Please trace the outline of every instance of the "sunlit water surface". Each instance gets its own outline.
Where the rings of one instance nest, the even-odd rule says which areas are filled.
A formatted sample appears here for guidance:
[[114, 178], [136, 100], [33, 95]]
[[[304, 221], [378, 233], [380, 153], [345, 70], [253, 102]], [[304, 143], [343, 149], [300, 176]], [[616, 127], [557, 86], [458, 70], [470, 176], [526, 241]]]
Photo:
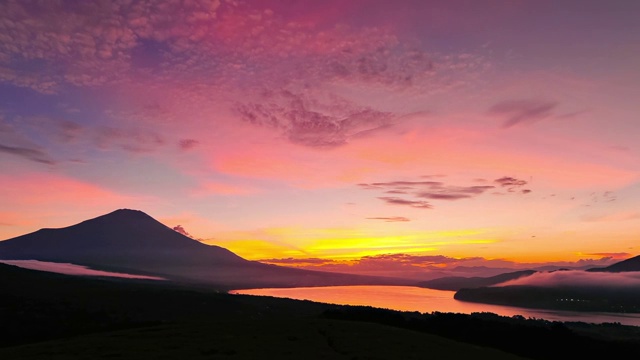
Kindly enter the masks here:
[[404, 286], [336, 286], [332, 287], [269, 288], [261, 289], [235, 290], [230, 292], [234, 294], [259, 295], [345, 305], [362, 305], [404, 311], [417, 311], [422, 313], [441, 312], [468, 313], [479, 312], [489, 312], [504, 316], [522, 315], [526, 318], [535, 318], [556, 321], [578, 321], [592, 323], [617, 322], [627, 325], [640, 326], [640, 314], [592, 313], [531, 309], [515, 307], [475, 303], [459, 301], [453, 298], [454, 292]]

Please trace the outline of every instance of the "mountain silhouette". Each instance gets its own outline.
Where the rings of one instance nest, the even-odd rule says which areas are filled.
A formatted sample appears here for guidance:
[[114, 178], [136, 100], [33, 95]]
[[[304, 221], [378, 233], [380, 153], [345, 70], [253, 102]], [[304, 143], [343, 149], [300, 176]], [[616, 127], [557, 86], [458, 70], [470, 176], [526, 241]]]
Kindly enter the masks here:
[[595, 268], [589, 269], [586, 271], [595, 272], [623, 272], [636, 271], [640, 271], [640, 255], [616, 263], [604, 268]]
[[444, 277], [418, 283], [418, 286], [432, 289], [457, 291], [463, 288], [474, 288], [490, 286], [527, 276], [534, 274], [537, 271], [531, 270], [525, 270], [513, 272], [505, 273], [490, 277]]
[[164, 277], [170, 280], [213, 284], [225, 289], [241, 288], [373, 284], [392, 284], [403, 283], [398, 279], [361, 276], [288, 268], [247, 260], [222, 247], [202, 243], [176, 232], [140, 210], [121, 209], [65, 228], [40, 230], [0, 242], [0, 260], [34, 260], [69, 263], [87, 266], [94, 269]]

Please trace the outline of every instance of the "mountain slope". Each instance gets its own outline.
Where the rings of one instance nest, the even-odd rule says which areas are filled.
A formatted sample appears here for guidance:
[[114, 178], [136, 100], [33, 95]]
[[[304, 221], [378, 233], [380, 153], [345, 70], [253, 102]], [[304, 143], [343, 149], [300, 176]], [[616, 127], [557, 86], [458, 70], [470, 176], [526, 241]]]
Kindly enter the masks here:
[[141, 211], [122, 209], [68, 227], [56, 229], [45, 229], [0, 242], [0, 259], [9, 260], [32, 259], [44, 261], [70, 263], [87, 266], [96, 269], [165, 277], [172, 280], [210, 283], [222, 288], [279, 287], [300, 286], [375, 284], [387, 284], [404, 283], [396, 279], [387, 279], [286, 268], [247, 260], [221, 247], [204, 244], [176, 232]]
[[531, 275], [537, 271], [532, 270], [526, 270], [514, 272], [506, 273], [490, 277], [445, 277], [422, 282], [419, 283], [418, 286], [432, 289], [457, 291], [463, 288], [475, 288], [495, 285], [507, 281]]
[[590, 269], [587, 271], [594, 272], [623, 272], [636, 271], [640, 271], [640, 255], [616, 263], [604, 268], [598, 268]]
[[203, 261], [213, 261], [226, 264], [241, 264], [247, 261], [228, 250], [217, 246], [206, 245], [180, 234], [157, 221], [142, 211], [121, 209], [108, 214], [91, 219], [72, 226], [58, 229], [42, 229], [35, 232], [0, 242], [0, 259], [34, 259], [55, 262], [65, 261], [86, 265], [107, 263], [113, 266], [136, 267], [138, 261], [177, 264], [183, 262], [194, 264]]

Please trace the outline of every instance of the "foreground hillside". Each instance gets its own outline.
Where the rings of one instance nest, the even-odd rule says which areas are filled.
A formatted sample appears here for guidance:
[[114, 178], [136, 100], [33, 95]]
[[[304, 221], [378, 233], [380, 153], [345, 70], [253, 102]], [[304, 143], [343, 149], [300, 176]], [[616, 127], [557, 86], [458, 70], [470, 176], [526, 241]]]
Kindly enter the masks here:
[[249, 359], [424, 359], [427, 354], [429, 358], [446, 359], [463, 359], [474, 358], [504, 360], [525, 359], [497, 350], [482, 348], [433, 335], [383, 325], [360, 322], [320, 319], [240, 320], [230, 321], [166, 324], [134, 329], [89, 335], [5, 349], [0, 349], [0, 358], [5, 359], [59, 359], [110, 359], [114, 358], [135, 359], [209, 359], [214, 358]]
[[[341, 306], [267, 297], [233, 295], [175, 283], [85, 278], [27, 270], [0, 264], [0, 316], [5, 334], [0, 339], [0, 359], [83, 359], [111, 358], [134, 359], [160, 358], [171, 359], [227, 358], [332, 359], [406, 359], [430, 357], [444, 359], [480, 358], [485, 359], [560, 359], [571, 354], [581, 357], [593, 355], [603, 357], [640, 356], [640, 328], [610, 324], [598, 326], [579, 323], [573, 324], [500, 317], [489, 314], [464, 315], [458, 314], [402, 312], [365, 307]], [[553, 344], [555, 348], [539, 347], [540, 343]]]

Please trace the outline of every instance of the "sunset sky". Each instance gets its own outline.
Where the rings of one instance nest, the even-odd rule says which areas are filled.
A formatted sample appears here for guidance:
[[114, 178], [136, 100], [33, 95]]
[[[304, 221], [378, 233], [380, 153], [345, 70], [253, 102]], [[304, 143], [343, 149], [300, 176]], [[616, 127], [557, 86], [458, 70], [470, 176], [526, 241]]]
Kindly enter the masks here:
[[275, 263], [320, 263], [361, 258], [425, 259], [438, 266], [436, 259], [474, 259], [484, 261], [608, 263], [640, 254], [640, 1], [565, 0], [497, 1], [358, 0], [306, 1], [175, 0], [49, 1], [3, 0], [0, 9], [0, 239], [7, 239], [46, 227], [65, 227], [121, 208], [140, 209], [170, 227], [180, 226], [195, 238], [227, 248], [248, 259], [270, 259]]

